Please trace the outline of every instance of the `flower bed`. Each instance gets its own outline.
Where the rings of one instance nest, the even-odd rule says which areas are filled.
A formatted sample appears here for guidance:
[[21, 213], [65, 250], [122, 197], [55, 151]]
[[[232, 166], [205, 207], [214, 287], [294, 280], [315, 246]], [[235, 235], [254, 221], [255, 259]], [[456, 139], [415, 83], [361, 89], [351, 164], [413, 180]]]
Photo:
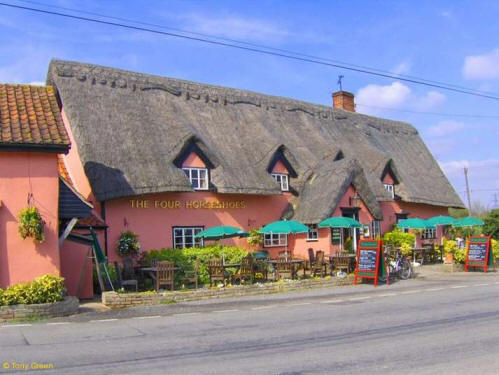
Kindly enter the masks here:
[[277, 293], [282, 292], [302, 290], [343, 285], [349, 285], [353, 284], [353, 275], [345, 278], [333, 278], [298, 280], [286, 280], [262, 284], [243, 285], [221, 288], [203, 288], [196, 290], [166, 292], [160, 293], [150, 292], [126, 293], [106, 292], [102, 294], [102, 303], [108, 307], [114, 309], [144, 305], [168, 304], [180, 302], [199, 300], [217, 298], [230, 298], [230, 297]]
[[60, 301], [52, 303], [34, 304], [25, 304], [4, 306], [0, 306], [0, 322], [3, 322], [14, 319], [20, 319], [53, 317], [66, 316], [71, 315], [76, 313], [79, 307], [79, 300], [75, 297], [67, 297]]

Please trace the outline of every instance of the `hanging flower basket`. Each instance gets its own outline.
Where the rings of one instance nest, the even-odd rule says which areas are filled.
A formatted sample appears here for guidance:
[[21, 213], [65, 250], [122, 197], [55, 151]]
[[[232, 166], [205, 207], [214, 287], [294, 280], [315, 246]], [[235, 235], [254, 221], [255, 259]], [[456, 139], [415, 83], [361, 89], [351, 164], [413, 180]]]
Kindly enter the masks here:
[[138, 256], [140, 252], [140, 244], [138, 240], [138, 235], [130, 231], [126, 231], [121, 233], [117, 243], [117, 253], [122, 257], [132, 256], [133, 257]]
[[29, 237], [33, 238], [35, 242], [40, 243], [44, 242], [45, 238], [44, 232], [44, 228], [45, 224], [37, 208], [33, 206], [30, 206], [20, 211], [18, 219], [20, 224], [18, 229], [20, 234], [23, 239]]

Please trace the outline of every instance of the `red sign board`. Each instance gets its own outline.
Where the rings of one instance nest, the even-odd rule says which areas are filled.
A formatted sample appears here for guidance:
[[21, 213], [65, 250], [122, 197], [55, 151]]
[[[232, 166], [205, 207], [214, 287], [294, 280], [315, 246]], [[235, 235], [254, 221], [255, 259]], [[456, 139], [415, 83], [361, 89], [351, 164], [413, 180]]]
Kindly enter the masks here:
[[359, 278], [373, 279], [375, 287], [377, 285], [380, 272], [385, 272], [382, 249], [382, 240], [360, 240], [357, 252], [357, 258], [354, 282], [356, 285]]
[[477, 236], [473, 236], [468, 238], [468, 240], [464, 270], [467, 272], [470, 267], [475, 268], [482, 268], [485, 273], [487, 272], [487, 268], [493, 265], [493, 258], [491, 244], [491, 237]]

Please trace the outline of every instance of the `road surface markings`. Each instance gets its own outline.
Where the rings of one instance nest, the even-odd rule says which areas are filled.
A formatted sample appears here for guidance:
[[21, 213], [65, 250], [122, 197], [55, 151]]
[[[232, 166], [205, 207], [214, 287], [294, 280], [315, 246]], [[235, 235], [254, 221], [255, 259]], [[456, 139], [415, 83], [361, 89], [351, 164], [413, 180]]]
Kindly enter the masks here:
[[421, 292], [424, 291], [420, 289], [418, 290], [413, 290], [403, 291], [399, 293], [401, 294], [412, 294]]
[[302, 302], [304, 303], [300, 303], [288, 304], [284, 306], [290, 306], [288, 307], [295, 306], [300, 306], [309, 305], [312, 303], [310, 302]]
[[211, 312], [216, 313], [221, 313], [236, 312], [240, 310], [235, 309], [229, 309], [227, 310], [215, 310]]
[[3, 328], [14, 327], [29, 327], [33, 325], [31, 324], [9, 324], [7, 325], [0, 326]]
[[483, 283], [479, 284], [474, 284], [473, 287], [485, 286], [492, 285], [489, 283]]
[[384, 297], [395, 296], [399, 294], [397, 293], [385, 293], [387, 294], [382, 294], [376, 296], [378, 297]]
[[440, 288], [433, 288], [425, 290], [428, 292], [437, 291], [445, 290], [444, 289], [443, 287], [438, 287]]
[[146, 319], [159, 318], [162, 316], [157, 315], [155, 316], [145, 316], [135, 317], [132, 319], [136, 319], [141, 320]]
[[47, 325], [66, 325], [71, 323], [68, 322], [53, 322], [51, 323], [47, 323]]
[[198, 312], [191, 312], [187, 313], [180, 313], [172, 314], [172, 316], [178, 316], [176, 317], [184, 316], [197, 315], [201, 313]]
[[455, 289], [461, 288], [465, 288], [469, 286], [466, 285], [459, 285], [455, 286], [451, 286], [450, 288]]
[[111, 318], [113, 319], [108, 319], [94, 320], [90, 320], [90, 322], [103, 322], [118, 321], [118, 319], [116, 318]]
[[251, 310], [257, 310], [270, 309], [276, 307], [276, 305], [269, 305], [265, 306], [260, 306], [251, 308]]
[[325, 304], [329, 304], [338, 303], [345, 302], [345, 300], [341, 299], [337, 299], [335, 300], [331, 300], [321, 301], [319, 302]]
[[355, 301], [364, 300], [372, 298], [372, 296], [362, 296], [364, 297], [359, 297], [349, 298], [348, 301]]

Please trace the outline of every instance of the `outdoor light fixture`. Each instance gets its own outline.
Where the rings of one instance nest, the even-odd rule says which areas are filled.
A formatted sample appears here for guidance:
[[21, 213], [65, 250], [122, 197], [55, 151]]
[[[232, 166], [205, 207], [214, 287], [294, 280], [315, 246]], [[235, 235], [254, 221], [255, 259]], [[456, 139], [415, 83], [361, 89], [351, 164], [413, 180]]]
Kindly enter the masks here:
[[361, 197], [358, 194], [354, 194], [356, 195], [350, 197], [350, 206], [359, 208], [360, 206]]

